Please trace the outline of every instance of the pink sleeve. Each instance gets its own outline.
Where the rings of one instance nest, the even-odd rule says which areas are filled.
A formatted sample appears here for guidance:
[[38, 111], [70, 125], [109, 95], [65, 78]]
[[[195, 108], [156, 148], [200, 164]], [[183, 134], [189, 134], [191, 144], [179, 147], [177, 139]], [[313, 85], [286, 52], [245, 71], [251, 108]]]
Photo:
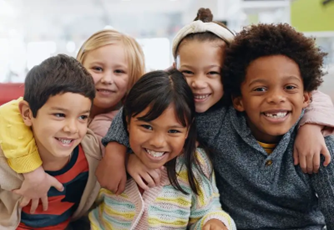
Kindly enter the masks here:
[[305, 114], [300, 123], [300, 126], [310, 123], [312, 124], [316, 124], [324, 126], [323, 133], [324, 136], [333, 135], [334, 133], [334, 109], [333, 104], [330, 97], [327, 95], [319, 91], [313, 91], [312, 94], [312, 101], [305, 111]]
[[91, 129], [97, 137], [99, 139], [101, 148], [102, 149], [102, 153], [104, 156], [104, 149], [105, 149], [101, 141], [108, 131], [113, 119], [117, 113], [119, 111], [112, 111], [112, 112], [95, 116], [89, 125], [89, 129]]

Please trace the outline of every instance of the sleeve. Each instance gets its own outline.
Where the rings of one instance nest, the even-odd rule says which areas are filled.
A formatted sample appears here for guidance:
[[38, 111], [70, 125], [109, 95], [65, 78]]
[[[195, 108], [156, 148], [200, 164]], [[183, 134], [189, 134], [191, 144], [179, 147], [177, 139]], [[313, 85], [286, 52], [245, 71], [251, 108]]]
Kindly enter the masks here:
[[127, 147], [128, 148], [130, 148], [129, 143], [128, 132], [127, 132], [125, 123], [123, 119], [123, 108], [121, 108], [115, 117], [106, 135], [102, 140], [102, 144], [105, 146], [110, 142], [117, 142]]
[[24, 124], [18, 106], [20, 101], [22, 101], [22, 97], [21, 99], [14, 100], [0, 107], [0, 145], [3, 151], [9, 165], [12, 169], [18, 173], [25, 173], [33, 171], [42, 165], [42, 161], [39, 155], [37, 147], [34, 138], [33, 134], [30, 128]]
[[223, 222], [229, 230], [235, 230], [236, 228], [235, 224], [233, 220], [229, 215], [229, 214], [223, 211], [220, 204], [218, 188], [217, 188], [215, 180], [215, 176], [212, 168], [211, 163], [206, 154], [202, 149], [198, 149], [197, 153], [197, 157], [203, 169], [204, 174], [198, 172], [196, 178], [199, 185], [198, 197], [195, 193], [193, 196], [193, 200], [191, 208], [190, 223], [190, 229], [194, 230], [198, 230], [202, 229], [207, 222], [212, 219], [217, 219]]
[[312, 94], [312, 101], [305, 111], [305, 114], [300, 122], [300, 126], [310, 123], [312, 124], [316, 124], [325, 126], [323, 130], [323, 134], [326, 136], [334, 134], [334, 109], [333, 104], [330, 97], [327, 95], [319, 91], [313, 91]]
[[215, 146], [216, 136], [219, 134], [225, 120], [228, 108], [221, 106], [216, 105], [207, 111], [203, 113], [198, 113], [197, 112], [195, 121], [196, 123], [197, 133], [199, 141], [201, 144], [205, 144], [209, 146], [211, 144]]
[[[328, 230], [334, 230], [334, 201], [333, 203], [334, 197], [334, 164], [330, 164], [326, 167], [321, 164], [320, 171], [316, 174], [311, 174], [311, 180], [312, 186], [316, 193], [318, 197], [318, 201], [319, 207], [325, 218], [326, 225]], [[325, 138], [326, 145], [332, 157], [334, 157], [334, 142], [333, 138], [329, 136]], [[322, 156], [322, 163], [324, 159]]]

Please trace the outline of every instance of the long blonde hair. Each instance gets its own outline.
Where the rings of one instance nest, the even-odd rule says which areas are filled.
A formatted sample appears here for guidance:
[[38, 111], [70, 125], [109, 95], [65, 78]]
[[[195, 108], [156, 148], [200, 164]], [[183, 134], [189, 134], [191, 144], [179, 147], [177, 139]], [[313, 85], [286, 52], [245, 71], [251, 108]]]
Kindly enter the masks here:
[[128, 71], [129, 77], [128, 90], [132, 87], [135, 82], [145, 73], [145, 62], [144, 55], [143, 51], [141, 47], [135, 39], [127, 35], [121, 33], [115, 30], [109, 29], [105, 29], [95, 33], [87, 39], [81, 47], [76, 57], [79, 62], [83, 63], [88, 52], [99, 48], [107, 45], [114, 44], [118, 43], [123, 45], [128, 63]]

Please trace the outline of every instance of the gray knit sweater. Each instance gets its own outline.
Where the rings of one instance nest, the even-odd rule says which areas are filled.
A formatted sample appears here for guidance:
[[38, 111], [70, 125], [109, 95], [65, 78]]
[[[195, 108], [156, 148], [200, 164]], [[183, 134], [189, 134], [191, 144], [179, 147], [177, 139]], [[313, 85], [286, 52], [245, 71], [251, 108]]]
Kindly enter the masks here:
[[[297, 129], [293, 127], [288, 133], [284, 135], [272, 154], [268, 155], [265, 151], [257, 142], [251, 133], [246, 123], [244, 116], [233, 109], [220, 107], [197, 115], [196, 122], [199, 140], [212, 150], [212, 158], [215, 169], [218, 188], [220, 192], [222, 208], [229, 213], [234, 220], [238, 229], [290, 229], [319, 230], [323, 228], [326, 222], [327, 230], [334, 230], [334, 162], [326, 167], [321, 166], [319, 173], [311, 175], [304, 174], [299, 167], [293, 165], [293, 147]], [[106, 136], [102, 141], [105, 144], [111, 141], [116, 141], [128, 147], [128, 139], [122, 118], [122, 110], [115, 118]], [[326, 137], [326, 143], [332, 156], [334, 152], [334, 140], [330, 137]], [[272, 164], [266, 164], [270, 160]]]

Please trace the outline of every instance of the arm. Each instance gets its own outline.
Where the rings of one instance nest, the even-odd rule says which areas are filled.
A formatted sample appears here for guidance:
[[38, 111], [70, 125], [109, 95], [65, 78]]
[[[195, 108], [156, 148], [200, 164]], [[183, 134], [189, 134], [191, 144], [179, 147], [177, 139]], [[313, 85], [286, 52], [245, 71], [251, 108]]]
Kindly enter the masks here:
[[312, 101], [310, 105], [306, 108], [304, 116], [300, 122], [300, 128], [295, 142], [294, 157], [294, 162], [297, 166], [298, 163], [302, 169], [304, 173], [314, 173], [318, 171], [320, 164], [320, 154], [324, 155], [326, 160], [324, 161], [325, 166], [329, 164], [331, 160], [330, 155], [324, 141], [323, 135], [328, 135], [333, 133], [334, 129], [334, 108], [331, 100], [329, 96], [318, 91], [314, 91], [312, 94]]
[[[125, 124], [123, 122], [123, 109], [121, 109], [114, 119], [106, 135], [102, 140], [103, 145], [106, 146], [105, 150], [105, 154], [99, 164], [96, 171], [96, 175], [101, 187], [104, 187], [117, 194], [121, 194], [125, 188], [126, 178], [126, 171], [125, 167], [127, 146], [129, 146], [128, 139], [128, 134], [126, 130]], [[111, 178], [110, 175], [114, 175]]]
[[0, 133], [1, 147], [3, 151], [9, 165], [12, 169], [18, 173], [26, 173], [31, 172], [35, 170], [42, 165], [42, 162], [39, 155], [31, 129], [25, 125], [22, 119], [19, 109], [19, 102], [23, 100], [21, 98], [10, 102], [0, 107]]
[[[325, 217], [326, 227], [327, 225], [327, 230], [334, 230], [334, 215], [333, 217], [334, 209], [334, 179], [333, 181], [334, 175], [334, 165], [331, 164], [326, 167], [322, 166], [320, 168], [319, 173], [311, 175], [311, 182], [314, 190], [318, 197], [318, 201], [319, 207]], [[332, 137], [326, 137], [326, 144], [330, 153], [332, 157], [334, 153], [334, 141]]]
[[211, 220], [218, 220], [224, 224], [228, 228], [226, 229], [232, 230], [236, 229], [233, 219], [225, 212], [221, 209], [221, 205], [219, 199], [219, 194], [218, 189], [216, 185], [215, 178], [211, 164], [205, 152], [199, 149], [198, 151], [199, 162], [203, 162], [205, 163], [202, 168], [205, 175], [201, 173], [196, 173], [197, 177], [197, 181], [202, 185], [199, 188], [199, 195], [194, 194], [191, 208], [190, 223], [190, 229], [202, 229]]

